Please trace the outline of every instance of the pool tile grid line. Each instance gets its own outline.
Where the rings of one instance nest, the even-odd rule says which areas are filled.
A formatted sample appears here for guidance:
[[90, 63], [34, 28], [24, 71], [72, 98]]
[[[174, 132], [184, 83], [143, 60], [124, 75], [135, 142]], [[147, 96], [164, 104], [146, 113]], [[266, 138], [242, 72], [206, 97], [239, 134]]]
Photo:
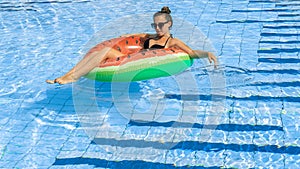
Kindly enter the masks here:
[[95, 138], [92, 144], [96, 144], [101, 142], [101, 145], [115, 146], [120, 147], [130, 147], [141, 148], [150, 147], [156, 149], [165, 149], [170, 147], [172, 148], [168, 150], [173, 150], [177, 149], [182, 150], [187, 150], [213, 152], [217, 152], [223, 150], [231, 150], [237, 152], [265, 152], [278, 154], [282, 154], [299, 155], [300, 151], [300, 147], [292, 145], [285, 146], [275, 145], [268, 145], [246, 144], [214, 143], [210, 142], [188, 141], [182, 141], [175, 144], [173, 142], [169, 142], [161, 143], [157, 141], [130, 140], [123, 140], [104, 138]]
[[[288, 53], [295, 54], [298, 56], [299, 56], [299, 52], [300, 50], [297, 48], [281, 48], [272, 47], [268, 48], [261, 48], [256, 51], [260, 54], [273, 54]], [[289, 37], [294, 36], [298, 37], [298, 33], [274, 33], [262, 32], [261, 35], [262, 37], [267, 36], [268, 36]], [[270, 22], [289, 22], [294, 23], [298, 21], [296, 20], [289, 20], [283, 19], [285, 20], [274, 20]], [[287, 60], [283, 59], [282, 58], [283, 63], [293, 63], [297, 62], [297, 58], [296, 60], [288, 59]], [[231, 20], [233, 21], [227, 20], [229, 21], [218, 21], [217, 19], [217, 23], [224, 23], [231, 24], [229, 23], [234, 23], [237, 21]], [[299, 42], [294, 40], [295, 41], [285, 41], [282, 43], [289, 44], [293, 44]], [[241, 21], [241, 23], [251, 23], [252, 21], [251, 21], [246, 18], [245, 19], [244, 21]], [[270, 40], [271, 44], [277, 44], [275, 43], [281, 44], [280, 41], [271, 41]], [[245, 12], [245, 11], [234, 10], [234, 9], [230, 12]], [[262, 41], [262, 43], [266, 44], [270, 41]], [[267, 61], [269, 60], [263, 59], [259, 59], [259, 61]], [[277, 13], [277, 18], [280, 17]], [[287, 28], [287, 26], [283, 27], [280, 28]], [[260, 19], [258, 22], [262, 22]], [[246, 12], [250, 12], [251, 10], [247, 11]], [[277, 6], [273, 7], [276, 8], [276, 7]], [[270, 9], [271, 11], [273, 10], [271, 9]], [[253, 22], [257, 22], [255, 21], [253, 21]], [[276, 27], [279, 28], [281, 27]], [[270, 59], [272, 58], [267, 58]]]
[[[65, 158], [61, 159], [57, 159], [56, 163], [54, 164], [59, 165], [60, 163], [60, 161], [64, 161], [67, 164], [72, 164], [71, 161], [74, 158]], [[216, 148], [212, 147], [211, 146], [212, 150], [213, 151], [219, 151], [217, 150], [221, 147], [218, 148], [218, 146], [214, 147]], [[78, 162], [82, 160], [88, 160], [84, 158], [77, 158], [78, 160]], [[198, 147], [200, 146], [198, 145], [190, 145], [193, 146], [191, 147], [194, 151], [194, 149], [192, 147]], [[110, 142], [111, 142], [111, 143], [107, 143], [110, 145], [112, 145], [110, 144], [114, 142], [112, 142], [111, 141], [113, 140], [106, 140]], [[291, 151], [288, 152], [294, 152], [293, 149], [294, 151], [293, 147], [291, 147]], [[119, 142], [119, 140], [117, 144], [119, 145], [123, 143], [124, 142]], [[244, 145], [246, 146], [244, 147], [248, 149], [249, 147], [249, 145]], [[281, 148], [277, 150], [275, 151], [281, 152]], [[265, 148], [268, 149], [272, 149], [270, 146], [269, 148]], [[242, 145], [237, 145], [237, 147], [239, 147]], [[275, 147], [278, 147], [276, 146], [273, 147], [276, 149]], [[228, 145], [229, 147], [232, 145]], [[180, 148], [181, 149], [182, 149], [181, 145]], [[188, 148], [188, 149], [190, 148], [186, 147], [184, 148]], [[232, 147], [228, 149], [234, 148]], [[240, 148], [237, 149], [241, 150]], [[212, 143], [207, 143], [210, 144]], [[264, 151], [263, 148], [262, 150]], [[124, 143], [126, 143], [125, 141]], [[75, 164], [77, 164], [76, 162]]]
[[[109, 144], [113, 143], [110, 141], [112, 140], [108, 141], [108, 145]], [[126, 142], [125, 141], [125, 143], [126, 143]], [[130, 143], [129, 142], [129, 144], [130, 144]], [[197, 146], [196, 145], [196, 147], [197, 147]], [[67, 159], [66, 158], [66, 160], [67, 160]]]
[[[32, 113], [32, 118], [27, 121], [25, 119], [21, 119], [20, 123], [22, 128], [15, 128], [19, 125], [13, 125], [15, 129], [6, 127], [5, 130], [12, 132], [14, 135], [9, 142], [7, 142], [5, 148], [4, 146], [3, 152], [1, 158], [3, 160], [7, 159], [8, 161], [13, 160], [7, 157], [14, 155], [18, 155], [18, 158], [15, 158], [15, 162], [10, 164], [12, 168], [24, 165], [23, 161], [29, 161], [24, 159], [30, 156], [33, 157], [35, 153], [35, 155], [44, 158], [45, 156], [44, 152], [37, 150], [39, 146], [42, 146], [44, 138], [44, 135], [58, 136], [61, 139], [63, 135], [60, 134], [69, 134], [64, 132], [59, 132], [58, 127], [50, 126], [52, 125], [45, 126], [43, 130], [42, 130], [41, 126], [37, 132], [37, 133], [33, 134], [27, 133], [35, 136], [34, 142], [28, 143], [23, 144], [22, 140], [30, 138], [23, 132], [33, 127], [30, 126], [37, 125], [44, 125], [42, 124], [38, 124], [39, 117], [43, 118], [45, 114], [43, 112], [45, 107], [41, 105], [37, 105], [36, 109], [36, 113]], [[55, 153], [51, 155], [55, 155], [60, 151], [55, 148], [58, 145], [46, 143], [43, 147], [51, 147], [51, 151], [47, 153], [55, 152]], [[49, 165], [53, 163], [53, 161], [43, 162], [42, 160], [36, 162], [36, 164], [45, 165]], [[64, 108], [63, 104], [54, 104], [58, 107], [60, 111]], [[66, 97], [60, 95], [60, 100], [64, 100], [65, 103], [67, 103], [69, 99], [63, 99]], [[16, 115], [22, 113], [21, 108], [11, 117], [16, 117]], [[55, 121], [60, 114], [56, 114], [51, 118]], [[50, 100], [56, 97], [54, 94]], [[18, 163], [22, 161], [22, 165]], [[49, 102], [50, 105], [54, 103]], [[59, 143], [58, 146], [62, 146]], [[60, 133], [59, 136], [57, 133]], [[46, 122], [45, 120], [42, 121]], [[47, 105], [46, 108], [47, 110]]]
[[[39, 159], [47, 158], [45, 157], [52, 154], [52, 155], [56, 156], [60, 150], [56, 149], [62, 146], [61, 145], [51, 144], [49, 144], [50, 140], [46, 143], [47, 142], [43, 143], [46, 139], [43, 135], [47, 135], [48, 132], [46, 132], [51, 130], [50, 134], [58, 137], [62, 138], [63, 135], [56, 135], [57, 133], [52, 131], [57, 129], [57, 127], [54, 128], [48, 127], [47, 128], [44, 132], [35, 134], [33, 135], [38, 135], [34, 142], [27, 144], [21, 141], [25, 138], [17, 136], [23, 134], [22, 131], [16, 134], [6, 146], [9, 149], [4, 149], [2, 158], [0, 159], [9, 161], [13, 159], [5, 159], [11, 155], [20, 153], [22, 153], [18, 155], [19, 159], [15, 159], [15, 163], [13, 167], [17, 167], [15, 168], [21, 167], [21, 168], [25, 167], [29, 164], [34, 164], [34, 163], [39, 166], [45, 165], [47, 166], [52, 164], [54, 160], [46, 161], [40, 160], [33, 162], [29, 160], [29, 163], [24, 163], [24, 161], [28, 161], [28, 160], [25, 159], [32, 159], [32, 158]], [[48, 147], [50, 148], [46, 155], [45, 152], [39, 151], [39, 147], [44, 147], [44, 148]], [[16, 139], [19, 139], [19, 141], [15, 142]], [[21, 150], [23, 151], [17, 151], [19, 150], [17, 149]], [[41, 158], [36, 158], [36, 157], [40, 157]], [[30, 146], [25, 146], [28, 145]]]
[[[239, 121], [240, 117], [234, 110], [238, 109], [237, 105], [244, 101], [249, 103], [256, 102], [255, 109], [258, 109], [266, 103], [272, 101], [278, 101], [279, 106], [277, 110], [285, 110], [288, 106], [293, 107], [293, 104], [297, 104], [299, 100], [299, 96], [297, 92], [286, 95], [286, 91], [293, 88], [297, 88], [299, 81], [285, 81], [277, 82], [272, 86], [272, 81], [262, 81], [259, 84], [255, 80], [253, 84], [247, 82], [241, 85], [240, 90], [246, 89], [255, 90], [244, 86], [257, 88], [259, 94], [263, 90], [271, 91], [268, 86], [283, 90], [277, 96], [267, 95], [248, 96], [241, 97], [232, 90], [233, 95], [226, 98], [232, 105], [232, 112], [227, 113], [228, 123], [222, 124], [218, 126], [205, 126], [208, 127], [216, 127], [216, 133], [226, 133], [226, 141], [222, 143], [204, 142], [206, 143], [190, 142], [181, 142], [173, 151], [182, 150], [182, 152], [188, 152], [195, 149], [195, 159], [202, 155], [202, 152], [211, 153], [219, 150], [223, 159], [222, 164], [215, 165], [210, 166], [206, 164], [202, 166], [185, 166], [181, 168], [222, 168], [219, 166], [240, 166], [232, 163], [232, 159], [236, 158], [235, 152], [239, 150], [248, 157], [247, 151], [253, 151], [248, 155], [256, 162], [248, 165], [254, 167], [272, 165], [267, 162], [266, 164], [261, 163], [260, 159], [264, 157], [274, 157], [279, 159], [279, 165], [288, 168], [292, 166], [297, 169], [297, 157], [299, 156], [292, 153], [298, 153], [299, 145], [291, 136], [297, 136], [296, 126], [289, 126], [292, 120], [290, 112], [277, 113], [281, 111], [263, 114], [259, 111], [255, 112], [255, 121], [256, 125], [247, 124], [247, 120], [243, 120]], [[295, 35], [288, 33], [282, 29], [298, 29], [297, 24], [300, 23], [289, 16], [297, 16], [297, 9], [287, 10], [291, 5], [296, 3], [287, 3], [296, 1], [290, 1], [283, 3], [279, 1], [266, 1], [268, 0], [255, 1], [251, 1], [243, 2], [244, 6], [237, 8], [233, 4], [231, 11], [232, 19], [224, 18], [220, 19], [221, 14], [227, 13], [221, 10], [222, 5], [218, 5], [219, 2], [214, 2], [206, 3], [205, 11], [211, 7], [215, 6], [213, 14], [217, 21], [215, 22], [205, 21], [201, 23], [201, 19], [209, 20], [203, 11], [197, 21], [198, 26], [209, 25], [204, 32], [211, 38], [218, 37], [212, 33], [216, 26], [226, 27], [221, 36], [223, 43], [220, 44], [222, 57], [226, 57], [229, 44], [234, 43], [234, 46], [241, 48], [236, 52], [236, 56], [240, 59], [238, 63], [242, 63], [244, 54], [243, 45], [247, 43], [247, 29], [249, 25], [261, 26], [266, 29], [261, 30], [261, 42], [257, 38], [259, 44], [268, 46], [268, 49], [261, 49], [257, 45], [257, 50], [259, 55], [258, 62], [271, 65], [284, 64], [291, 64], [296, 65], [298, 58], [283, 58], [283, 53], [293, 55], [299, 53], [297, 47], [281, 48], [275, 44], [293, 44], [297, 45], [298, 41], [294, 39]], [[90, 147], [95, 145], [86, 140], [81, 142], [87, 144], [80, 146], [76, 146], [77, 141], [82, 139], [76, 137], [72, 134], [82, 129], [77, 122], [66, 123], [74, 128], [72, 130], [48, 126], [39, 132], [43, 135], [37, 137], [38, 145], [23, 159], [38, 158], [43, 159], [44, 164], [40, 161], [40, 166], [56, 167], [63, 166], [84, 167], [84, 163], [90, 165], [85, 167], [93, 166], [106, 168], [108, 167], [115, 168], [136, 165], [136, 167], [151, 166], [158, 168], [175, 168], [175, 166], [167, 163], [159, 163], [119, 159], [120, 162], [97, 156], [86, 158], [85, 154]], [[75, 113], [72, 107], [72, 101], [68, 98], [53, 96], [53, 99], [46, 99], [41, 105], [48, 104], [44, 110], [50, 109], [56, 112], [51, 118], [59, 124], [63, 123], [64, 115]], [[298, 72], [297, 68], [285, 69], [282, 68], [266, 69], [257, 66], [256, 70], [250, 70], [246, 69], [245, 74], [258, 73], [266, 74], [271, 73], [279, 74], [278, 77], [282, 77], [287, 74], [296, 76]], [[161, 122], [155, 121], [141, 122], [130, 120], [123, 132], [124, 134], [132, 127], [142, 128], [143, 127], [150, 127], [154, 128], [163, 127], [167, 128], [171, 126], [173, 121], [169, 122]], [[55, 150], [46, 149], [42, 151], [37, 151], [38, 148], [45, 146], [47, 138], [56, 133], [61, 133], [57, 136], [64, 139], [51, 144], [57, 144]], [[23, 125], [17, 125], [11, 128], [17, 134], [23, 134], [22, 138], [28, 137], [22, 132], [34, 125], [33, 121]], [[241, 136], [252, 137], [243, 144], [235, 144], [235, 134], [245, 130], [250, 133]], [[238, 30], [236, 43], [227, 39], [232, 35], [229, 31], [236, 27], [234, 23], [242, 23], [242, 31]], [[266, 145], [259, 145], [265, 141], [263, 135], [275, 135], [283, 143], [277, 144], [273, 139]], [[22, 145], [14, 144], [19, 141], [21, 137], [15, 137], [12, 140], [8, 139], [10, 145], [13, 145], [16, 152], [20, 147], [22, 152]], [[124, 140], [120, 141], [116, 140], [105, 139], [101, 141], [110, 143], [119, 144], [125, 147], [129, 143]], [[180, 100], [180, 94], [166, 94], [165, 99], [169, 99]], [[184, 98], [200, 98], [204, 101], [209, 101], [209, 95], [198, 95]], [[269, 12], [270, 20], [263, 18], [263, 20], [255, 19], [258, 15]], [[203, 129], [203, 124], [200, 122], [193, 125], [193, 129]], [[17, 123], [13, 121], [15, 116], [5, 123], [7, 127]], [[24, 167], [30, 163], [23, 164], [10, 164], [10, 166], [15, 166]], [[48, 159], [44, 159], [43, 154], [49, 150]], [[190, 124], [174, 121], [183, 127]], [[278, 40], [271, 41], [266, 39], [278, 36]], [[39, 115], [44, 116], [43, 112], [34, 112], [33, 115]], [[154, 147], [166, 146], [153, 142]], [[132, 140], [138, 146], [142, 146], [141, 142]], [[20, 156], [14, 157], [10, 155], [9, 159], [15, 158], [19, 160]], [[233, 18], [237, 14], [242, 15], [237, 19]], [[259, 9], [265, 3], [265, 9]], [[31, 120], [30, 118], [24, 118], [24, 121]], [[189, 19], [188, 12], [184, 16]], [[182, 100], [190, 102], [195, 100]], [[286, 147], [277, 145], [285, 145], [290, 145]], [[81, 135], [86, 139], [86, 134]], [[167, 154], [172, 155], [172, 150]], [[32, 118], [38, 121], [38, 118], [34, 117]], [[293, 40], [284, 41], [289, 38]], [[273, 33], [278, 31], [278, 35]], [[41, 109], [37, 105], [36, 109]], [[35, 158], [32, 154], [37, 154]], [[194, 1], [194, 5], [198, 4]], [[148, 145], [147, 141], [144, 145]], [[192, 13], [191, 8], [189, 12]]]
[[[296, 23], [300, 21], [297, 19], [290, 19], [292, 18], [287, 16], [296, 16], [298, 15], [296, 14], [290, 14], [291, 12], [296, 11], [296, 12], [300, 10], [300, 9], [295, 9], [285, 8], [287, 9], [280, 8], [276, 8], [281, 5], [277, 4], [275, 6], [273, 5], [268, 9], [261, 9], [261, 7], [257, 8], [249, 9], [232, 9], [231, 12], [236, 13], [245, 13], [253, 15], [250, 13], [264, 13], [266, 16], [264, 17], [267, 18], [271, 18], [269, 19], [264, 20], [254, 19], [245, 19], [238, 20], [235, 18], [234, 18], [231, 20], [217, 20], [217, 22], [222, 23], [285, 23], [287, 22]], [[254, 1], [249, 1], [249, 4], [252, 4], [250, 3]], [[280, 18], [284, 16], [286, 16], [287, 17], [282, 18]], [[274, 13], [274, 14], [270, 14], [270, 12]], [[271, 15], [271, 17], [266, 17], [267, 16], [269, 16]], [[274, 2], [270, 2], [271, 4]], [[259, 16], [262, 17], [262, 16], [263, 15]], [[293, 5], [292, 3], [291, 6]]]

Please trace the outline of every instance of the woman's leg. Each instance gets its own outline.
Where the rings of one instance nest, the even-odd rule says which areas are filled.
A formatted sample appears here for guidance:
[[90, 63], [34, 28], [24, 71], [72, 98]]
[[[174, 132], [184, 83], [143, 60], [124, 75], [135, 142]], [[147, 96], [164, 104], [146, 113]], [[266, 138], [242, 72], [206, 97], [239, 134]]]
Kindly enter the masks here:
[[61, 77], [57, 78], [54, 80], [46, 80], [46, 82], [51, 84], [55, 83], [64, 84], [71, 83], [77, 81], [78, 79], [86, 74], [99, 65], [99, 64], [107, 59], [111, 58], [115, 58], [124, 54], [114, 49], [107, 47], [106, 48], [102, 49], [99, 51], [94, 51], [87, 54], [88, 56], [83, 58], [76, 66], [74, 66], [71, 70]]

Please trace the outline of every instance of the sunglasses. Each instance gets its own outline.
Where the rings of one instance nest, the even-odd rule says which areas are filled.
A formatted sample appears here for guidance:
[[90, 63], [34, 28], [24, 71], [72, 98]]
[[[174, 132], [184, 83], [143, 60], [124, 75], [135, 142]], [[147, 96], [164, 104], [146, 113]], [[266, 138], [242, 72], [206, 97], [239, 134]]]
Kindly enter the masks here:
[[152, 22], [151, 27], [155, 29], [158, 25], [159, 29], [163, 29], [162, 28], [165, 24], [169, 22], [168, 20], [167, 22], [163, 22], [156, 24], [157, 23], [153, 23]]

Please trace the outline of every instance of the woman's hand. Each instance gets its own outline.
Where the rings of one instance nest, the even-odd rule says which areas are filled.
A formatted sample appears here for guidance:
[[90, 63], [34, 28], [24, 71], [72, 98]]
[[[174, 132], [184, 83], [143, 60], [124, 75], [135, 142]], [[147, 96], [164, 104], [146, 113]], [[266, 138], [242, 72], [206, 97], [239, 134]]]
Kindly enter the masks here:
[[196, 54], [191, 58], [203, 58], [207, 57], [210, 63], [214, 62], [214, 67], [216, 68], [218, 64], [217, 58], [216, 57], [213, 53], [199, 50], [194, 50], [193, 52]]
[[209, 52], [206, 53], [208, 53], [207, 56], [210, 63], [214, 62], [214, 67], [217, 68], [218, 62], [216, 57], [213, 53]]

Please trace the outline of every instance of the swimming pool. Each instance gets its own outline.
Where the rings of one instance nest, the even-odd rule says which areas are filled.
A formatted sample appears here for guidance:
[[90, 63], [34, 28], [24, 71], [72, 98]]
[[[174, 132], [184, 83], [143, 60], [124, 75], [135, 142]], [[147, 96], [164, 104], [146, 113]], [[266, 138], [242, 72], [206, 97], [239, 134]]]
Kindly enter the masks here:
[[[46, 0], [32, 1], [4, 1], [0, 3], [0, 32], [2, 36], [0, 46], [1, 81], [0, 96], [1, 109], [0, 116], [0, 168], [166, 168], [300, 168], [300, 141], [299, 122], [300, 118], [299, 71], [299, 1], [248, 0], [236, 1], [231, 0], [177, 1], [148, 2], [124, 1], [102, 1], [82, 0], [50, 1]], [[121, 33], [134, 31], [144, 27], [138, 26], [129, 31], [108, 26], [126, 25], [126, 21], [119, 21], [125, 16], [155, 12], [165, 5], [170, 7], [173, 17], [180, 19], [179, 25], [172, 30], [177, 37], [195, 33], [199, 29], [210, 42], [219, 57], [221, 67], [218, 71], [214, 70], [203, 60], [197, 60], [190, 71], [177, 76], [134, 83], [116, 84], [93, 82], [83, 79], [72, 85], [47, 85], [44, 80], [61, 75], [77, 63], [88, 46], [94, 43], [93, 37], [105, 38], [117, 36]], [[214, 84], [217, 89], [225, 89], [220, 96], [212, 94]], [[185, 41], [192, 44], [194, 36]], [[188, 29], [190, 24], [195, 26], [193, 30]], [[192, 76], [194, 81], [184, 81]], [[183, 82], [189, 84], [182, 89]], [[107, 28], [108, 32], [103, 31], [103, 27]], [[226, 86], [221, 86], [226, 79]]]

